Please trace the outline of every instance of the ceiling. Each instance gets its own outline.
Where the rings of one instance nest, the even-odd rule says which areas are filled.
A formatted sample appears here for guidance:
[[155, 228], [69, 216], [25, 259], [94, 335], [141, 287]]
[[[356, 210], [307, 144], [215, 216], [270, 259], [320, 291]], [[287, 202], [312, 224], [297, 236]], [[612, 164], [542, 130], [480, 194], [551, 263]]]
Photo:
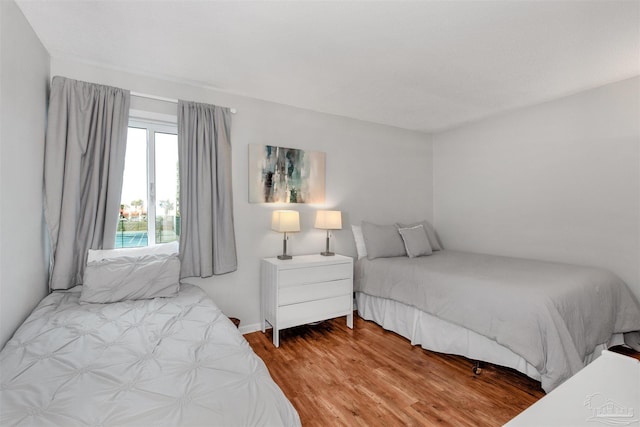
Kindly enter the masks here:
[[197, 84], [227, 92], [317, 111], [425, 132], [439, 131], [522, 106], [535, 104], [640, 74], [640, 1], [378, 1], [215, 1], [17, 0], [18, 5], [53, 58], [69, 58], [133, 72]]

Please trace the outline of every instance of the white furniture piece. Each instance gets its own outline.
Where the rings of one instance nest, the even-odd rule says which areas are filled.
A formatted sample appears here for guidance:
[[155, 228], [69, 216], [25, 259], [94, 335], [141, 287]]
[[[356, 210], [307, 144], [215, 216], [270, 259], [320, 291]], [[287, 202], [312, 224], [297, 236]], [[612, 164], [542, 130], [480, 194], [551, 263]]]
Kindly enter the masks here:
[[551, 427], [584, 426], [640, 426], [640, 361], [633, 358], [605, 350], [601, 356], [505, 425], [505, 427], [536, 427], [540, 426]]
[[348, 328], [353, 328], [353, 259], [342, 255], [328, 257], [319, 255], [294, 256], [292, 260], [281, 260], [277, 258], [264, 258], [261, 263], [261, 327], [264, 334], [267, 322], [273, 327], [273, 345], [279, 348], [279, 330], [346, 315]]

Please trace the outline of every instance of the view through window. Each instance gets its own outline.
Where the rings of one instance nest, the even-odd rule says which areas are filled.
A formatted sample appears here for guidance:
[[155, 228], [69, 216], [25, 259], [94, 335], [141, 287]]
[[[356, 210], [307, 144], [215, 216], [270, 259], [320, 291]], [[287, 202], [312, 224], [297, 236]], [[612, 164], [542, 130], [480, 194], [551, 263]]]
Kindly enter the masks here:
[[120, 209], [120, 217], [116, 237], [116, 248], [137, 247], [170, 242], [178, 240], [180, 232], [179, 185], [177, 130], [175, 126], [152, 123], [131, 121], [129, 125]]

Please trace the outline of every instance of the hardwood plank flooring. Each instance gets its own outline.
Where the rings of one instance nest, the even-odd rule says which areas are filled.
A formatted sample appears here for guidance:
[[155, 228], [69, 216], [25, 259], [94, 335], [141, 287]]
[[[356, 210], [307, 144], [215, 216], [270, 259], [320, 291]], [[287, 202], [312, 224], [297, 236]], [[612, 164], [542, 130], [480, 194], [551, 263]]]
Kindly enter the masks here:
[[616, 346], [609, 349], [609, 350], [634, 358], [638, 360], [640, 360], [640, 352], [635, 351], [629, 348], [621, 346]]
[[298, 411], [304, 426], [392, 426], [396, 425], [419, 426], [500, 426], [545, 395], [539, 383], [511, 369], [485, 364], [480, 375], [472, 373], [473, 362], [463, 357], [434, 353], [410, 344], [408, 340], [354, 314], [354, 330], [348, 329], [344, 317], [326, 321], [314, 326], [307, 325], [282, 331], [280, 335], [280, 348], [275, 348], [271, 341], [271, 331], [248, 333], [245, 337], [256, 353], [263, 359], [271, 374]]

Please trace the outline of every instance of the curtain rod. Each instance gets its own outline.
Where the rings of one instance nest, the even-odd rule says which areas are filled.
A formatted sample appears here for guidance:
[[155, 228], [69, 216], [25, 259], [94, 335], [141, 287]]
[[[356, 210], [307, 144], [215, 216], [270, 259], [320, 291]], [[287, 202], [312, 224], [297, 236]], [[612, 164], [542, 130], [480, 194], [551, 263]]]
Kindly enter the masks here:
[[[177, 104], [178, 100], [176, 99], [164, 97], [153, 95], [141, 93], [133, 91], [129, 91], [131, 96], [156, 100], [164, 102], [173, 103]], [[230, 112], [235, 115], [237, 111], [235, 108], [230, 108]]]

